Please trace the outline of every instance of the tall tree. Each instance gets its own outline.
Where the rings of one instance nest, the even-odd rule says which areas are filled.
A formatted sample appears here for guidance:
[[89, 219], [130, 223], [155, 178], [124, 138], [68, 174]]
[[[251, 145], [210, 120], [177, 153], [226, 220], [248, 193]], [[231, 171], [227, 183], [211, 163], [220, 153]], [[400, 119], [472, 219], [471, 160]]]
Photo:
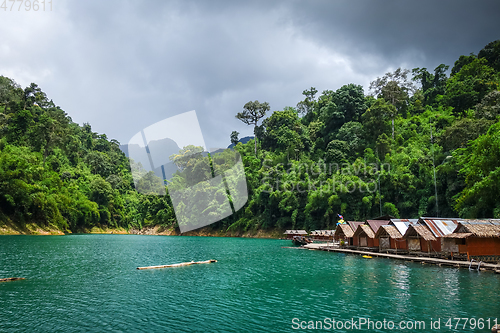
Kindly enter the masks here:
[[446, 72], [448, 70], [449, 66], [442, 64], [434, 69], [434, 75], [429, 73], [426, 68], [415, 68], [412, 70], [413, 76], [413, 81], [417, 81], [421, 83], [421, 87], [424, 98], [424, 104], [429, 105], [434, 103], [438, 95], [444, 95], [446, 86], [447, 79]]
[[379, 136], [385, 133], [388, 129], [388, 120], [392, 118], [393, 120], [393, 115], [396, 111], [394, 106], [385, 102], [384, 98], [378, 98], [373, 104], [362, 116], [362, 123], [365, 130], [366, 134], [365, 134], [369, 142], [375, 142]]
[[4, 113], [7, 113], [7, 107], [11, 101], [18, 102], [19, 100], [20, 91], [22, 91], [21, 87], [13, 80], [7, 77], [0, 76], [0, 106], [4, 105]]
[[299, 114], [308, 115], [313, 109], [315, 101], [315, 96], [318, 91], [315, 87], [312, 87], [308, 90], [304, 90], [301, 94], [305, 96], [305, 99], [297, 104], [297, 109]]
[[254, 133], [255, 151], [255, 155], [257, 155], [257, 136], [256, 129], [259, 120], [265, 116], [266, 112], [270, 110], [269, 102], [260, 103], [257, 99], [256, 101], [250, 101], [244, 105], [242, 112], [237, 113], [236, 118], [248, 125], [254, 125]]
[[458, 60], [456, 60], [452, 69], [451, 70], [451, 74], [449, 75], [453, 76], [459, 72], [464, 66], [469, 64], [478, 58], [472, 52], [469, 56], [461, 55]]
[[263, 126], [265, 129], [262, 142], [262, 147], [272, 151], [286, 151], [289, 157], [291, 152], [295, 158], [297, 156], [297, 151], [303, 150], [304, 146], [308, 144], [308, 138], [304, 136], [304, 127], [301, 123], [297, 113], [294, 108], [287, 107], [282, 111], [276, 111], [268, 118], [263, 121]]
[[240, 132], [234, 131], [233, 130], [230, 136], [231, 143], [236, 146], [239, 141], [238, 137], [239, 133]]
[[488, 61], [488, 65], [493, 68], [497, 71], [500, 71], [500, 40], [496, 40], [496, 41], [491, 42], [484, 47], [478, 54], [478, 58], [484, 58]]
[[[370, 83], [370, 88], [373, 96], [383, 97], [387, 101], [396, 107], [397, 111], [401, 112], [404, 108], [408, 99], [409, 93], [413, 91], [415, 87], [407, 75], [411, 72], [409, 70], [399, 68], [392, 73], [390, 72], [386, 73], [382, 78], [378, 78]], [[394, 122], [396, 114], [393, 114], [392, 119], [392, 139], [394, 139]]]

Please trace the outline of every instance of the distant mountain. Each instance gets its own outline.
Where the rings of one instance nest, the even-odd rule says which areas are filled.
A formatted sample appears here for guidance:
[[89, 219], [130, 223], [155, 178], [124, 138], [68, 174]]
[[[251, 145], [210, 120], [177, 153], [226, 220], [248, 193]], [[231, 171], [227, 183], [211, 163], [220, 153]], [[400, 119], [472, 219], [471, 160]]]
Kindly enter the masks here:
[[210, 151], [211, 154], [220, 153], [224, 152], [225, 149], [224, 148], [220, 148], [215, 150], [214, 149], [213, 147]]
[[121, 144], [119, 147], [120, 150], [124, 153], [126, 157], [129, 157], [128, 150], [128, 144]]
[[[163, 139], [150, 141], [147, 145], [150, 151], [155, 165], [159, 165], [169, 161], [168, 157], [173, 154], [177, 154], [180, 149], [176, 142], [168, 138]], [[147, 159], [141, 158], [141, 156], [146, 156], [144, 148], [136, 144], [128, 145], [130, 144], [124, 144], [119, 147], [125, 155], [132, 158], [137, 162], [140, 160], [143, 165], [145, 161], [149, 166], [149, 160]]]
[[[237, 142], [242, 142], [240, 143], [244, 144], [253, 139], [255, 138], [252, 136], [248, 136], [243, 138], [242, 138]], [[231, 144], [227, 147], [231, 149], [234, 148], [235, 145], [233, 144]]]
[[[153, 172], [159, 177], [163, 179], [163, 173], [161, 169], [161, 165], [164, 165], [165, 178], [168, 179], [178, 170], [175, 164], [172, 163], [169, 159], [170, 156], [178, 153], [180, 149], [176, 142], [168, 138], [164, 138], [166, 139], [150, 141], [148, 146], [154, 167]], [[128, 158], [132, 159], [137, 163], [141, 163], [145, 170], [152, 170], [152, 167], [149, 158], [145, 149], [137, 144], [121, 144], [120, 148]], [[253, 136], [248, 136], [240, 139], [239, 142], [244, 144], [253, 139]], [[222, 152], [225, 150], [221, 148], [211, 152], [212, 154]], [[234, 144], [228, 146], [229, 150], [234, 148]]]
[[[137, 163], [141, 163], [145, 170], [152, 170], [158, 177], [163, 178], [161, 167], [163, 164], [165, 173], [165, 178], [169, 179], [176, 170], [177, 172], [177, 167], [169, 159], [170, 156], [178, 153], [180, 149], [176, 142], [168, 138], [158, 140], [154, 140], [149, 142], [148, 146], [151, 157], [151, 161], [145, 148], [137, 144], [128, 144], [120, 145], [120, 148], [126, 156], [132, 159]], [[152, 169], [151, 162], [152, 160], [155, 169]]]

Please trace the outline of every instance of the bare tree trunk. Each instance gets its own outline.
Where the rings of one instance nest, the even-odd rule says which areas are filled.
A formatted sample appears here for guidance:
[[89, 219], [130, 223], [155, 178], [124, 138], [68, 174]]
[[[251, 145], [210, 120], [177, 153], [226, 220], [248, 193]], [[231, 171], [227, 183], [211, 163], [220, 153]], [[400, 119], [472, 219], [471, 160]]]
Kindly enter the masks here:
[[394, 117], [392, 120], [392, 140], [394, 140]]
[[[396, 115], [395, 113], [392, 118], [392, 140], [394, 140], [394, 119]], [[395, 104], [394, 95], [392, 98], [392, 103], [395, 108], [396, 108], [396, 112], [397, 114], [397, 109]]]
[[255, 123], [254, 130], [254, 135], [255, 151], [255, 155], [257, 158], [257, 142], [256, 127], [257, 126]]

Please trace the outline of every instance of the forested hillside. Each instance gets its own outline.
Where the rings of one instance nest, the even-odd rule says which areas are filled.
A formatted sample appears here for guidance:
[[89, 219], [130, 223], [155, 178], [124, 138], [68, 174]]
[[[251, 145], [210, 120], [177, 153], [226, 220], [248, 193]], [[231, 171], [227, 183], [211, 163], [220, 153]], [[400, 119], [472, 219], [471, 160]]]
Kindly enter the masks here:
[[[327, 90], [320, 93], [313, 87], [303, 92], [305, 99], [294, 106], [269, 114], [255, 129], [257, 152], [254, 140], [235, 145], [244, 162], [249, 194], [248, 203], [235, 214], [209, 227], [214, 230], [243, 231], [261, 229], [332, 229], [339, 213], [349, 220], [360, 220], [386, 214], [404, 218], [423, 216], [462, 217], [500, 217], [500, 40], [487, 45], [476, 55], [461, 56], [451, 69], [442, 64], [431, 70], [425, 68], [399, 69], [374, 80], [368, 88], [348, 83], [335, 91]], [[96, 226], [139, 228], [152, 225], [176, 227], [175, 215], [168, 195], [147, 195], [135, 190], [128, 159], [119, 148], [119, 142], [93, 132], [90, 124], [77, 125], [35, 83], [23, 89], [12, 79], [0, 75], [0, 223], [21, 226], [27, 222], [68, 231], [84, 231]], [[237, 142], [234, 131], [230, 140]]]
[[97, 134], [92, 131], [90, 124], [79, 125], [73, 122], [67, 114], [53, 103], [35, 83], [23, 89], [13, 80], [2, 76], [0, 80], [0, 123], [1, 128], [0, 151], [0, 223], [22, 227], [27, 223], [35, 223], [43, 227], [50, 227], [65, 231], [84, 231], [96, 226], [139, 228], [149, 224], [159, 224], [170, 225], [175, 223], [168, 197], [150, 196], [138, 194], [134, 188], [128, 160], [119, 148], [119, 143], [115, 140], [108, 140], [105, 134]]

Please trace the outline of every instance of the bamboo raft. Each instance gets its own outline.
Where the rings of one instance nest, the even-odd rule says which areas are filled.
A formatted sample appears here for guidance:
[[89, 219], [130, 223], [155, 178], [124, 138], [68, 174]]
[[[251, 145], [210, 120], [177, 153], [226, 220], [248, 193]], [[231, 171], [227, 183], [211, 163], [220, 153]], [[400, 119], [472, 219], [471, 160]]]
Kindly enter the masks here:
[[1, 278], [0, 281], [1, 282], [15, 281], [18, 280], [24, 280], [25, 278], [16, 277], [12, 277], [10, 278]]
[[205, 264], [214, 263], [218, 261], [212, 259], [210, 260], [195, 262], [194, 261], [182, 263], [167, 265], [153, 266], [141, 267], [137, 267], [138, 270], [152, 269], [156, 269], [167, 268], [176, 267], [187, 266], [197, 264]]

